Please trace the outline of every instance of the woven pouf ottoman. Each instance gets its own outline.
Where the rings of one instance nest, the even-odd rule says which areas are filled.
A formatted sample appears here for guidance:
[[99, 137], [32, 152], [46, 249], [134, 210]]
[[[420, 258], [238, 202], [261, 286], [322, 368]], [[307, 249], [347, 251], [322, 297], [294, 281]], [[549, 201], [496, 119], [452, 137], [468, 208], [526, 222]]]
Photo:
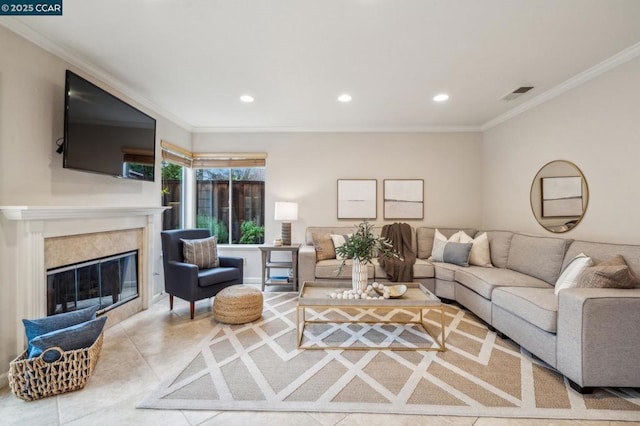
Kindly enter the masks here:
[[233, 285], [222, 290], [214, 297], [213, 310], [214, 318], [220, 322], [230, 324], [242, 324], [254, 321], [262, 316], [263, 308], [263, 295], [261, 291], [253, 287], [245, 285]]

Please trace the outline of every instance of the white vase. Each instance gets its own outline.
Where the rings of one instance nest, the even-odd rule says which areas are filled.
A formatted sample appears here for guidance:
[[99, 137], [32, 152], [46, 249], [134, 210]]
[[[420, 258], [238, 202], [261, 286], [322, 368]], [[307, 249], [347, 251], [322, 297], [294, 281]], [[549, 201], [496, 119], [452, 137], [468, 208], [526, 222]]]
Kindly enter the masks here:
[[365, 291], [367, 286], [368, 274], [367, 264], [358, 260], [354, 259], [352, 269], [352, 286], [353, 290], [360, 290]]

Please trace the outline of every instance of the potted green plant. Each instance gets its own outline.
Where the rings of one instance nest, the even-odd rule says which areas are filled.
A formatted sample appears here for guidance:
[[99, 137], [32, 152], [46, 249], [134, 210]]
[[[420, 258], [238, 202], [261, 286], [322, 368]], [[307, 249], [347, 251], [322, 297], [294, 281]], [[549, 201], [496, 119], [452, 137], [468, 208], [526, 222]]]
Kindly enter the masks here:
[[349, 237], [343, 245], [336, 247], [336, 254], [343, 259], [338, 274], [342, 271], [347, 259], [353, 259], [352, 276], [352, 284], [354, 290], [365, 290], [367, 286], [367, 264], [370, 264], [373, 258], [378, 257], [384, 257], [399, 258], [399, 254], [394, 249], [390, 241], [380, 236], [376, 236], [372, 231], [373, 225], [366, 220], [364, 220]]

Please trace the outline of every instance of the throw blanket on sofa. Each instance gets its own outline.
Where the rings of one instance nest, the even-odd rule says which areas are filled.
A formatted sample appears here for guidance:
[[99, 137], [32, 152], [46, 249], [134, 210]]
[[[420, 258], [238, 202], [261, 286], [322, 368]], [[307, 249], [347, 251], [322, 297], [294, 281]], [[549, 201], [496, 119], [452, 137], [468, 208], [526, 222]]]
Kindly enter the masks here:
[[381, 231], [381, 236], [387, 239], [392, 243], [393, 247], [399, 254], [400, 258], [394, 258], [380, 257], [379, 262], [381, 266], [387, 274], [389, 280], [395, 282], [409, 282], [413, 281], [413, 266], [416, 260], [416, 255], [411, 246], [411, 226], [405, 223], [395, 223], [391, 225], [384, 225]]

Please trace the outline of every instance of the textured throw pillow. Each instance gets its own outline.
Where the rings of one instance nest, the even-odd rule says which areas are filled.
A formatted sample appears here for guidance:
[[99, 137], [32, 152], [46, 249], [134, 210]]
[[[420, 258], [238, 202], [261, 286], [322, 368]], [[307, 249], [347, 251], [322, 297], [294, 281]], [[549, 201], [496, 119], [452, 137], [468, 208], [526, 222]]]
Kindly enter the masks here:
[[[31, 358], [39, 356], [46, 350], [53, 347], [59, 347], [64, 351], [68, 351], [90, 347], [96, 340], [102, 331], [108, 317], [104, 316], [99, 318], [47, 333], [37, 337], [30, 342], [32, 347], [27, 357]], [[59, 359], [62, 354], [53, 350], [48, 352], [44, 356], [45, 362], [53, 362]]]
[[617, 255], [612, 258], [602, 262], [594, 266], [588, 267], [582, 272], [578, 278], [578, 287], [595, 288], [633, 288], [640, 287], [640, 281], [633, 275], [625, 261], [621, 255]]
[[96, 318], [96, 313], [99, 308], [99, 304], [86, 308], [32, 320], [22, 319], [28, 343], [28, 351], [31, 351], [31, 341], [41, 335], [72, 326], [83, 323]]
[[441, 253], [442, 245], [436, 245], [436, 241], [451, 242], [456, 242], [456, 243], [460, 242], [460, 234], [463, 231], [459, 231], [454, 234], [448, 239], [436, 228], [434, 234], [434, 242], [431, 256], [428, 260], [433, 260], [434, 255], [437, 251], [438, 258], [441, 258]]
[[202, 239], [191, 239], [193, 240], [180, 239], [183, 243], [183, 256], [186, 263], [195, 264], [198, 268], [203, 269], [218, 267], [219, 265], [219, 261], [217, 251], [217, 235]]
[[316, 234], [312, 234], [313, 243], [316, 253], [316, 261], [335, 259], [336, 255], [334, 245], [331, 236], [324, 234]]
[[578, 278], [585, 269], [593, 265], [592, 259], [583, 253], [580, 253], [571, 260], [564, 269], [556, 282], [554, 291], [557, 296], [560, 290], [577, 287], [579, 284]]
[[469, 259], [469, 264], [484, 267], [492, 267], [489, 242], [486, 232], [482, 233], [474, 239], [469, 236], [463, 231], [459, 231], [460, 235], [460, 243], [472, 243], [472, 246]]
[[[346, 235], [341, 235], [331, 234], [331, 239], [333, 243], [335, 249], [345, 244], [349, 239], [351, 235], [352, 234]], [[340, 256], [336, 251], [336, 255], [335, 258], [342, 260], [346, 259], [346, 257], [342, 256]]]
[[472, 243], [460, 243], [445, 241], [439, 239], [435, 239], [431, 260], [437, 262], [441, 262], [450, 263], [465, 267], [469, 266], [469, 259], [472, 246]]

